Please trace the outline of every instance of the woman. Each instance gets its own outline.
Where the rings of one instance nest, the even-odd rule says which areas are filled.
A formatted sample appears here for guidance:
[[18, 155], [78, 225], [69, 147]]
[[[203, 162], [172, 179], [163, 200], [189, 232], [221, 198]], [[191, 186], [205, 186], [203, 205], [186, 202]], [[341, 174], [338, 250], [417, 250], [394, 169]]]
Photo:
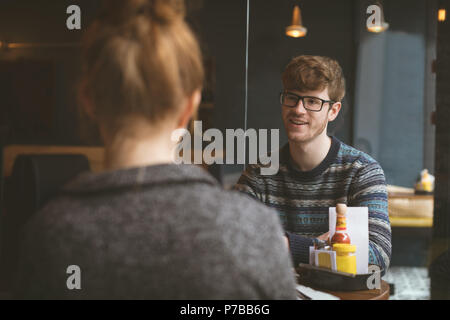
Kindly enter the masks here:
[[84, 299], [108, 298], [117, 299], [284, 299], [295, 298], [295, 286], [290, 260], [276, 213], [242, 195], [223, 191], [213, 178], [197, 166], [172, 164], [174, 148], [171, 135], [174, 130], [185, 127], [198, 106], [203, 78], [202, 60], [198, 44], [184, 19], [184, 10], [182, 1], [154, 0], [107, 1], [102, 16], [88, 29], [85, 41], [84, 74], [80, 95], [85, 109], [98, 123], [105, 146], [105, 171], [101, 173], [83, 173], [65, 187], [61, 195], [49, 203], [27, 226], [17, 289], [18, 297]]

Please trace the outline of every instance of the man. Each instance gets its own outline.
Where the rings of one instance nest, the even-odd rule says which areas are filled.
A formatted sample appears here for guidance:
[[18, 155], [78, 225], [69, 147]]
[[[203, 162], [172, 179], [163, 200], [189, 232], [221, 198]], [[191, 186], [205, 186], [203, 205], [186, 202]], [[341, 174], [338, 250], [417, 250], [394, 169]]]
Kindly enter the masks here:
[[328, 239], [328, 217], [329, 207], [333, 207], [338, 203], [344, 203], [353, 207], [368, 207], [369, 215], [369, 264], [375, 264], [386, 270], [389, 265], [391, 253], [391, 231], [387, 209], [387, 194], [383, 170], [377, 162], [368, 155], [345, 144], [335, 138], [327, 135], [328, 122], [334, 121], [339, 113], [345, 93], [345, 81], [342, 70], [338, 63], [330, 58], [317, 56], [300, 56], [293, 59], [288, 65], [282, 76], [284, 90], [281, 94], [282, 116], [288, 139], [288, 143], [280, 150], [280, 167], [277, 174], [270, 176], [260, 175], [259, 165], [250, 165], [236, 184], [236, 189], [246, 193], [278, 211], [286, 233], [287, 240], [295, 266], [309, 261], [309, 247], [316, 242]]

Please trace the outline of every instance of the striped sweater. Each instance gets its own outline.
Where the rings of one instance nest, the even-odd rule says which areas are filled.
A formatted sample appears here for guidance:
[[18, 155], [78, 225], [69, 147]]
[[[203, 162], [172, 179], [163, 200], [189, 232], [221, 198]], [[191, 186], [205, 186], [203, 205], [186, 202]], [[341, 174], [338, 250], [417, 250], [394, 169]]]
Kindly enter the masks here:
[[338, 203], [344, 203], [352, 207], [368, 207], [369, 217], [369, 264], [376, 264], [386, 271], [389, 265], [391, 253], [391, 229], [388, 214], [387, 194], [384, 174], [382, 169], [376, 161], [368, 155], [345, 144], [332, 136], [331, 147], [325, 159], [313, 170], [306, 172], [300, 171], [292, 162], [289, 151], [289, 143], [280, 149], [280, 164], [278, 173], [271, 176], [260, 175], [259, 165], [249, 165], [234, 188], [255, 198], [278, 211], [283, 226], [289, 239], [290, 247], [294, 265], [301, 263], [307, 263], [309, 259], [309, 246], [313, 245], [312, 239], [328, 231], [328, 223], [329, 207], [333, 207]]

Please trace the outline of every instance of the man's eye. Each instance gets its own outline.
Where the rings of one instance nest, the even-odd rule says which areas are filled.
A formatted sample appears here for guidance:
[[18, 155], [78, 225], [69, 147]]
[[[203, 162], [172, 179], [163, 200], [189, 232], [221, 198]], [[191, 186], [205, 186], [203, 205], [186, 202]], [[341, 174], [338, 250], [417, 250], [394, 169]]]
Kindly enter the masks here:
[[306, 99], [306, 103], [309, 105], [318, 105], [320, 104], [320, 100], [314, 99], [309, 98], [311, 99]]
[[293, 102], [297, 101], [297, 97], [293, 96], [291, 96], [287, 95], [286, 98], [287, 101], [292, 102]]

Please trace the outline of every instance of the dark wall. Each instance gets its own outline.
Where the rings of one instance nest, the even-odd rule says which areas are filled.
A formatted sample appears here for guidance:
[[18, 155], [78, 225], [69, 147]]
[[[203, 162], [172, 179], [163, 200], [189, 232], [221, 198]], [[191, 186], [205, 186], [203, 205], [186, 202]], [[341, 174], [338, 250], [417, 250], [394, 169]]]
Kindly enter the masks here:
[[[198, 10], [191, 13], [189, 19], [200, 41], [205, 58], [212, 59], [215, 66], [214, 79], [214, 105], [212, 126], [220, 130], [225, 134], [225, 129], [245, 128], [245, 53], [246, 31], [246, 0], [208, 0], [198, 2], [203, 3]], [[241, 172], [244, 165], [222, 165], [223, 173]]]
[[[378, 34], [371, 33], [366, 30], [365, 21], [359, 25], [358, 63], [356, 84], [355, 115], [355, 147], [368, 153], [380, 163], [385, 172], [388, 184], [412, 187], [424, 164], [424, 132], [426, 49], [426, 25], [427, 9], [426, 2], [421, 0], [399, 0], [395, 1], [386, 1], [384, 8], [386, 21], [390, 24], [389, 28], [386, 32]], [[363, 0], [361, 4], [359, 16], [363, 18], [370, 0]]]
[[[84, 143], [79, 133], [79, 122], [77, 116], [76, 87], [80, 73], [80, 48], [79, 44], [83, 31], [88, 25], [96, 13], [98, 6], [98, 0], [78, 0], [74, 1], [64, 0], [42, 0], [38, 1], [30, 0], [2, 0], [0, 4], [0, 41], [43, 44], [48, 43], [54, 45], [47, 48], [33, 48], [0, 50], [0, 61], [10, 69], [21, 70], [22, 64], [35, 65], [47, 65], [46, 72], [51, 74], [51, 79], [45, 84], [39, 83], [40, 75], [32, 71], [21, 71], [29, 84], [17, 82], [13, 84], [18, 90], [16, 99], [20, 99], [20, 95], [25, 95], [29, 94], [32, 81], [36, 81], [36, 86], [40, 86], [40, 90], [45, 90], [49, 92], [49, 106], [45, 108], [52, 113], [48, 116], [51, 125], [49, 129], [43, 128], [37, 120], [34, 128], [22, 129], [23, 123], [14, 122], [11, 115], [17, 108], [17, 102], [8, 104], [3, 101], [0, 119], [0, 125], [5, 125], [9, 127], [6, 143], [33, 144], [80, 144]], [[73, 4], [80, 5], [82, 30], [68, 30], [66, 26], [66, 20], [69, 15], [66, 12], [67, 7]], [[10, 94], [3, 86], [0, 92], [3, 96]], [[66, 47], [56, 47], [62, 44], [71, 44]]]
[[227, 128], [244, 128], [245, 76], [245, 47], [246, 15], [246, 5], [245, 1], [239, 0], [231, 0], [227, 1], [215, 0], [203, 1], [204, 4], [200, 11], [192, 16], [194, 30], [197, 32], [205, 57], [212, 57], [215, 64], [214, 113], [214, 126], [219, 129], [223, 130]]
[[[52, 92], [51, 105], [47, 109], [51, 111], [51, 128], [50, 132], [43, 127], [38, 127], [35, 135], [32, 130], [23, 131], [17, 128], [6, 111], [0, 115], [0, 125], [6, 125], [10, 128], [7, 143], [35, 144], [92, 144], [92, 139], [86, 140], [78, 128], [85, 125], [78, 118], [76, 88], [80, 74], [80, 59], [81, 51], [79, 45], [82, 34], [97, 13], [100, 1], [96, 0], [62, 1], [50, 0], [37, 1], [31, 0], [3, 0], [0, 4], [0, 41], [19, 42], [51, 43], [56, 44], [71, 43], [76, 45], [64, 48], [57, 47], [17, 49], [0, 52], [0, 61], [7, 63], [25, 61], [29, 63], [45, 63], [51, 69], [52, 79], [48, 89]], [[219, 0], [197, 1], [188, 1], [188, 19], [197, 33], [203, 49], [205, 57], [211, 60], [215, 66], [214, 111], [214, 126], [220, 129], [244, 127], [244, 97], [245, 29], [246, 5], [244, 0], [223, 1]], [[82, 31], [66, 29], [66, 7], [72, 4], [80, 5], [82, 15]], [[12, 104], [2, 109], [18, 109]], [[31, 71], [29, 77], [33, 76]]]
[[[449, 128], [450, 118], [450, 43], [448, 40], [450, 37], [450, 22], [447, 15], [447, 20], [438, 24], [437, 45], [436, 74], [436, 160], [435, 164], [436, 180], [433, 227], [433, 246], [432, 255], [434, 259], [433, 263], [430, 268], [431, 299], [450, 299], [450, 283], [448, 275], [450, 274], [450, 166], [450, 132]], [[446, 8], [448, 13], [450, 9], [450, 0], [439, 0], [441, 8]]]
[[[386, 8], [391, 14], [391, 26], [386, 47], [385, 83], [383, 90], [383, 104], [381, 109], [383, 129], [380, 136], [380, 151], [378, 159], [385, 171], [388, 183], [408, 187], [413, 187], [417, 177], [424, 166], [424, 123], [426, 42], [426, 1], [419, 0], [411, 1], [400, 0], [386, 3]], [[405, 134], [397, 134], [401, 131]]]
[[[450, 131], [449, 129], [450, 117], [450, 43], [448, 40], [450, 37], [450, 22], [448, 16], [446, 21], [438, 24], [438, 32], [436, 70], [436, 85], [436, 160], [435, 164], [436, 172], [436, 183], [433, 233], [434, 239], [444, 239], [447, 249], [450, 245], [449, 241], [450, 237]], [[441, 1], [441, 3], [448, 13], [450, 8], [450, 0]]]

